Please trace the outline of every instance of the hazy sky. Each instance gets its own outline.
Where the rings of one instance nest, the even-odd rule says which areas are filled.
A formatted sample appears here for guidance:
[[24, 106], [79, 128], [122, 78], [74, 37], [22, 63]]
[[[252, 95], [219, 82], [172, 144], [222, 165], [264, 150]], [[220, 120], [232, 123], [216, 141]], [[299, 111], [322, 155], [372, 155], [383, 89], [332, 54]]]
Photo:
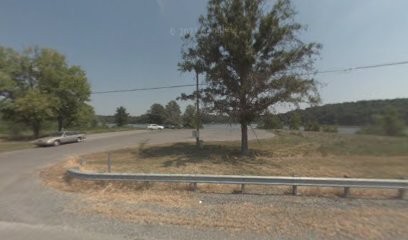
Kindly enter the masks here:
[[[176, 67], [180, 59], [181, 39], [182, 34], [196, 29], [198, 16], [206, 12], [206, 0], [201, 0], [53, 0], [1, 0], [0, 5], [0, 45], [14, 48], [18, 50], [34, 45], [53, 48], [66, 55], [70, 64], [79, 64], [86, 71], [93, 91], [101, 91], [187, 84], [195, 84], [193, 76], [179, 73]], [[293, 4], [298, 12], [297, 20], [303, 24], [308, 25], [308, 31], [301, 35], [304, 40], [320, 42], [323, 46], [320, 59], [316, 64], [317, 70], [328, 70], [408, 60], [408, 0], [294, 0]], [[324, 83], [320, 90], [323, 103], [330, 103], [368, 99], [382, 99], [402, 97], [408, 97], [408, 65], [341, 73], [316, 75], [316, 79]], [[165, 104], [179, 96], [181, 92], [190, 92], [194, 88], [184, 88], [114, 94], [92, 95], [91, 103], [99, 114], [113, 114], [116, 108], [122, 105], [132, 114], [142, 114], [155, 102]]]

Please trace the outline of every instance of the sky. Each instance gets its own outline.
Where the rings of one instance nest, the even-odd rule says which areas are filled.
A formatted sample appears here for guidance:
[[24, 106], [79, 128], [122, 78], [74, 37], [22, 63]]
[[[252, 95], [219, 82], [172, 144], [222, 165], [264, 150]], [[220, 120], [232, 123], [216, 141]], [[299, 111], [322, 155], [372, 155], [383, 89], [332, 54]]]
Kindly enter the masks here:
[[[93, 92], [103, 91], [194, 84], [194, 76], [178, 72], [177, 65], [181, 58], [182, 35], [197, 30], [199, 16], [206, 13], [207, 0], [35, 0], [1, 0], [0, 5], [0, 46], [13, 48], [19, 51], [32, 46], [46, 47], [56, 49], [67, 57], [69, 64], [80, 65], [86, 72]], [[293, 5], [298, 13], [295, 20], [307, 26], [307, 31], [301, 33], [301, 39], [307, 42], [319, 42], [324, 46], [316, 63], [316, 69], [322, 71], [408, 60], [408, 13], [408, 0], [292, 0]], [[408, 98], [408, 64], [390, 67], [355, 71], [341, 73], [319, 74], [314, 77], [321, 83], [319, 87], [322, 104], [374, 99]], [[174, 100], [183, 92], [193, 92], [193, 87], [186, 88], [104, 94], [93, 94], [90, 102], [94, 107], [97, 114], [114, 114], [117, 107], [124, 106], [133, 116], [145, 113], [153, 103], [167, 104], [170, 100]], [[277, 106], [277, 111], [289, 110], [283, 106]], [[179, 102], [183, 109], [189, 102]], [[271, 5], [274, 0], [267, 0]]]

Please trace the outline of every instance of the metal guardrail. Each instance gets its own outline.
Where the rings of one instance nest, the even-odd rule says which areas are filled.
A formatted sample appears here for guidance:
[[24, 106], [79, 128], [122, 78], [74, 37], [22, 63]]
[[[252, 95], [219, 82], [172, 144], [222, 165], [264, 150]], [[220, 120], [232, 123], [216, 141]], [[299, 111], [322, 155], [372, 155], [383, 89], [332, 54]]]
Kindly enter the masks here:
[[395, 179], [371, 179], [349, 178], [325, 178], [303, 177], [286, 177], [252, 176], [217, 175], [202, 175], [180, 174], [139, 174], [117, 173], [100, 173], [82, 172], [76, 169], [69, 169], [68, 172], [69, 176], [80, 179], [88, 180], [119, 181], [152, 182], [165, 182], [188, 183], [192, 183], [195, 187], [197, 183], [222, 184], [241, 184], [241, 189], [242, 191], [245, 185], [276, 185], [293, 186], [293, 194], [296, 194], [297, 190], [297, 186], [333, 187], [345, 187], [345, 195], [349, 194], [349, 188], [368, 188], [391, 189], [399, 189], [403, 197], [405, 189], [408, 189], [408, 180], [404, 179], [399, 180]]

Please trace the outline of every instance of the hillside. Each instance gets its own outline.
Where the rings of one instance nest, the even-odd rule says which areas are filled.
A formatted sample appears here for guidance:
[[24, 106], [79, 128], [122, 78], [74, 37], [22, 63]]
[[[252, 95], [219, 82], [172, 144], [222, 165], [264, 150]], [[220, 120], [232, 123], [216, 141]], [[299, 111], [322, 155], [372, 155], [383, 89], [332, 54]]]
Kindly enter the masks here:
[[296, 110], [281, 114], [278, 116], [287, 124], [295, 112], [299, 113], [304, 123], [305, 122], [316, 121], [320, 124], [354, 126], [360, 126], [372, 123], [373, 117], [376, 115], [380, 115], [385, 113], [388, 108], [395, 108], [398, 112], [401, 118], [408, 124], [408, 97], [403, 99], [381, 100], [371, 100], [333, 104], [328, 104], [321, 106], [311, 108], [307, 108], [303, 110]]

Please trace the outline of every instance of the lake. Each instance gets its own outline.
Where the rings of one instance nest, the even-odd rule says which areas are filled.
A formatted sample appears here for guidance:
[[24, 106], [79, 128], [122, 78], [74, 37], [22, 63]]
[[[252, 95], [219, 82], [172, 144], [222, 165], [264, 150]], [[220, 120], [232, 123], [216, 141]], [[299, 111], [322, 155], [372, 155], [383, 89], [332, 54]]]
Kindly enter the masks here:
[[[238, 124], [203, 124], [204, 129], [240, 129], [240, 125]], [[337, 129], [338, 129], [338, 133], [345, 134], [355, 134], [362, 128], [358, 126], [338, 126]], [[128, 125], [137, 128], [147, 128], [147, 124], [130, 124]], [[251, 127], [255, 129], [256, 128], [256, 124], [252, 124]], [[113, 124], [112, 124], [113, 126], [115, 125]]]

